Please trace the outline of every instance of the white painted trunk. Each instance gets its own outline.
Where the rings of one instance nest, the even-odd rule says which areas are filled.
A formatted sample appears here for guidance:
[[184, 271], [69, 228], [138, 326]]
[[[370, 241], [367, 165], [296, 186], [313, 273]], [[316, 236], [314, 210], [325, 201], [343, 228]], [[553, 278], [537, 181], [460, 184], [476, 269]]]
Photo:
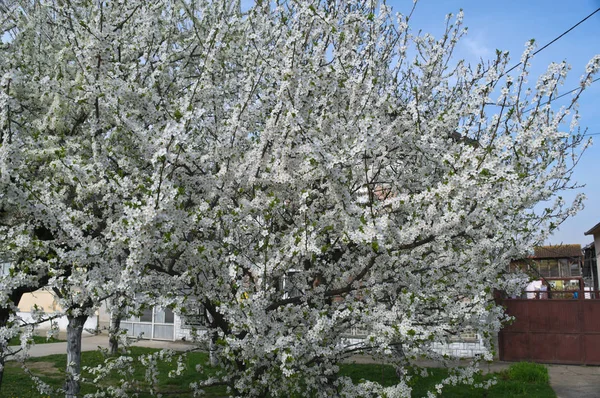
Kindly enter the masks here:
[[67, 335], [67, 355], [66, 378], [64, 387], [66, 398], [77, 398], [79, 394], [80, 388], [79, 377], [81, 373], [81, 356], [82, 334], [83, 328], [88, 316], [68, 316]]

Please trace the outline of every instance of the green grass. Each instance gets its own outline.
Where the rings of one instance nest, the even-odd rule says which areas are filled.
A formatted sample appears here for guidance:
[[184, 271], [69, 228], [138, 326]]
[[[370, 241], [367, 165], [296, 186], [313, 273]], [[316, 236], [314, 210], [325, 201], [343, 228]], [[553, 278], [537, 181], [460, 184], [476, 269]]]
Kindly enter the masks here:
[[[542, 365], [525, 363], [515, 363], [506, 371], [493, 375], [481, 376], [475, 381], [481, 381], [496, 375], [498, 383], [488, 390], [478, 389], [468, 385], [448, 386], [444, 388], [442, 397], [447, 398], [508, 398], [516, 397], [547, 398], [556, 397], [548, 383], [548, 375], [546, 367]], [[219, 370], [208, 366], [208, 356], [204, 353], [189, 353], [186, 358], [187, 369], [184, 374], [175, 378], [167, 378], [167, 372], [175, 368], [175, 363], [159, 363], [160, 374], [158, 387], [161, 392], [168, 392], [170, 396], [191, 397], [188, 387], [191, 382], [214, 375]], [[367, 380], [371, 380], [387, 386], [393, 385], [398, 381], [393, 366], [378, 364], [341, 364], [340, 374], [351, 378], [355, 384]], [[49, 397], [37, 393], [31, 386], [32, 382], [16, 362], [7, 362], [0, 397]], [[30, 358], [27, 363], [33, 373], [54, 388], [59, 388], [63, 385], [66, 355], [51, 355], [46, 357]], [[422, 397], [427, 395], [427, 391], [435, 389], [435, 385], [448, 375], [447, 369], [428, 369], [429, 377], [414, 377], [410, 382], [413, 389], [413, 397]], [[103, 378], [98, 384], [82, 383], [82, 395], [104, 389], [108, 386], [115, 384], [123, 377], [115, 373]], [[82, 362], [87, 366], [95, 366], [105, 361], [102, 353], [96, 351], [82, 353]], [[144, 379], [145, 368], [139, 362], [134, 362], [133, 379], [139, 381], [139, 388], [145, 390]], [[140, 355], [153, 353], [158, 350], [133, 346], [130, 351], [135, 359]], [[227, 395], [224, 387], [205, 389], [208, 397], [222, 397]], [[204, 366], [204, 371], [201, 375], [194, 370], [197, 364]], [[142, 393], [139, 397], [150, 397], [150, 394]], [[90, 377], [84, 371], [83, 377]]]
[[[176, 360], [171, 363], [160, 363], [158, 367], [160, 371], [158, 387], [161, 392], [170, 392], [170, 396], [185, 397], [191, 397], [188, 384], [199, 379], [199, 373], [194, 369], [197, 364], [207, 366], [201, 377], [207, 378], [214, 375], [218, 370], [208, 366], [208, 355], [204, 353], [188, 353], [186, 360], [187, 368], [183, 375], [173, 378], [168, 378], [168, 371], [176, 369]], [[30, 379], [21, 368], [19, 363], [13, 362], [6, 362], [4, 378], [0, 393], [0, 397], [48, 397], [48, 395], [40, 395], [33, 387]], [[66, 355], [61, 354], [27, 359], [27, 365], [36, 376], [54, 388], [61, 388], [64, 382]], [[115, 372], [104, 378], [98, 383], [83, 382], [81, 386], [81, 395], [103, 390], [110, 385], [116, 385], [123, 377]], [[82, 352], [82, 365], [91, 367], [96, 366], [104, 362], [104, 355], [99, 351]], [[139, 390], [147, 390], [144, 380], [145, 368], [139, 361], [134, 361], [134, 371], [132, 379], [139, 381], [138, 386]], [[135, 359], [140, 355], [153, 353], [159, 350], [140, 347], [131, 347], [131, 354]], [[208, 397], [222, 397], [226, 395], [225, 387], [217, 387], [210, 389], [205, 389]], [[144, 398], [152, 396], [148, 393], [141, 392], [139, 396]], [[82, 377], [92, 379], [91, 375], [84, 371]]]
[[380, 364], [340, 364], [340, 375], [350, 377], [355, 384], [359, 383], [364, 380], [370, 380], [379, 383], [384, 386], [391, 386], [397, 383], [398, 379], [396, 375], [395, 370], [392, 366]]
[[549, 383], [549, 376], [547, 370], [545, 366], [540, 364], [524, 362], [512, 364], [508, 371], [508, 375], [511, 380], [520, 381], [524, 383]]
[[[58, 339], [52, 337], [49, 339], [44, 336], [32, 335], [32, 339], [35, 344], [41, 344], [52, 343], [63, 342], [66, 340], [62, 340]], [[8, 345], [12, 345], [12, 346], [21, 344], [20, 340], [21, 339], [17, 336], [9, 340]]]
[[[468, 385], [448, 386], [444, 387], [442, 397], [447, 398], [510, 398], [514, 397], [541, 398], [552, 398], [557, 396], [548, 384], [549, 379], [547, 369], [544, 365], [528, 363], [514, 363], [505, 371], [491, 375], [477, 377], [475, 382], [480, 382], [497, 376], [497, 384], [486, 390]], [[351, 377], [354, 383], [359, 383], [363, 380], [370, 380], [375, 381], [385, 386], [396, 384], [397, 380], [393, 367], [386, 365], [345, 364], [340, 366], [340, 374]], [[413, 389], [413, 398], [427, 396], [427, 391], [435, 391], [435, 385], [448, 376], [448, 369], [436, 368], [428, 369], [429, 376], [425, 378], [416, 376], [411, 380], [410, 384]]]
[[[444, 387], [442, 395], [445, 398], [510, 398], [514, 397], [547, 398], [554, 398], [556, 395], [548, 383], [549, 378], [546, 366], [538, 364], [524, 363], [516, 363], [511, 365], [508, 369], [499, 373], [477, 377], [475, 382], [480, 382], [496, 376], [498, 383], [486, 390], [466, 385], [450, 386]], [[428, 369], [430, 375], [425, 378], [416, 378], [412, 384], [413, 390], [413, 397], [421, 397], [426, 396], [428, 390], [435, 391], [435, 385], [437, 384], [448, 375], [447, 369]]]

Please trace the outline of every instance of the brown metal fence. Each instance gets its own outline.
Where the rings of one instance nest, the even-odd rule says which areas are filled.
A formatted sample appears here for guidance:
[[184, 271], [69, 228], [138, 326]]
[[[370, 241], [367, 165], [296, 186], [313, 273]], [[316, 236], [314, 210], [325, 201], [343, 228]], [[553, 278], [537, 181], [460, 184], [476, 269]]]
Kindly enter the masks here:
[[577, 291], [543, 292], [536, 291], [535, 295], [529, 294], [530, 299], [524, 298], [513, 299], [507, 298], [499, 298], [499, 302], [506, 308], [506, 312], [516, 318], [513, 323], [504, 327], [499, 334], [499, 359], [505, 361], [530, 361], [548, 363], [600, 365], [600, 291]]

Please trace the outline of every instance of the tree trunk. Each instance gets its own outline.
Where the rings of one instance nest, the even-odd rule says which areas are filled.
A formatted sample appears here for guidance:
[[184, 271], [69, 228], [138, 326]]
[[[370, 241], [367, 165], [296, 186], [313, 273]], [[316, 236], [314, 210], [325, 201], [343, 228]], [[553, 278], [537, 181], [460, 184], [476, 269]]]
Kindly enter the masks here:
[[[8, 354], [8, 342], [3, 339], [0, 343], [0, 391], [1, 391], [3, 376], [4, 371], [5, 359]], [[9, 318], [11, 313], [11, 309], [3, 306], [0, 310], [0, 328], [7, 327]]]
[[84, 324], [87, 319], [87, 315], [81, 315], [79, 316], [67, 316], [68, 321], [67, 332], [67, 355], [66, 378], [64, 387], [66, 398], [77, 398], [80, 390], [79, 377], [81, 373], [81, 357], [82, 333]]
[[120, 308], [112, 310], [111, 314], [109, 330], [109, 346], [111, 355], [117, 355], [118, 353], [119, 343], [120, 325], [122, 317], [121, 315]]
[[395, 358], [399, 359], [399, 365], [395, 365], [395, 371], [398, 378], [402, 380], [406, 375], [406, 371], [405, 367], [407, 360], [405, 353], [403, 349], [402, 343], [398, 342], [392, 346], [392, 348]]
[[2, 386], [3, 374], [4, 370], [5, 360], [4, 354], [3, 353], [0, 357], [0, 391], [2, 391], [1, 386]]
[[210, 330], [211, 335], [209, 343], [209, 353], [210, 365], [213, 366], [218, 366], [219, 362], [217, 354], [217, 344], [218, 334], [216, 330]]

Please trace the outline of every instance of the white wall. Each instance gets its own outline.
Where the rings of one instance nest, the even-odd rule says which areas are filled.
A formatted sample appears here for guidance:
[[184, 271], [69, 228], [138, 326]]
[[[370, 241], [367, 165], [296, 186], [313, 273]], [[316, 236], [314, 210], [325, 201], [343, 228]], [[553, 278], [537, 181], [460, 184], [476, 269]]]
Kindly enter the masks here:
[[[89, 317], [84, 325], [84, 333], [91, 334], [85, 330], [87, 329], [94, 330], [98, 327], [98, 316]], [[52, 320], [52, 322], [57, 323], [59, 331], [66, 332], [68, 323], [67, 316], [63, 316]], [[34, 322], [33, 318], [30, 312], [18, 312], [17, 315], [26, 322]], [[52, 327], [50, 321], [46, 321], [36, 326], [36, 330], [43, 331], [48, 330]]]
[[[174, 339], [179, 340], [192, 341], [192, 329], [189, 327], [184, 327], [182, 317], [175, 313], [174, 320]], [[196, 333], [200, 336], [207, 332], [205, 330], [197, 330]]]
[[[448, 355], [457, 358], [472, 358], [478, 355], [483, 355], [489, 351], [485, 346], [480, 336], [473, 333], [470, 338], [462, 338], [452, 342], [446, 343], [433, 343], [433, 351], [443, 355]], [[342, 340], [342, 344], [353, 345], [359, 344], [364, 338], [360, 333], [356, 334], [354, 328], [349, 335]], [[418, 350], [414, 352], [418, 355]]]
[[471, 358], [479, 354], [484, 354], [488, 352], [488, 351], [482, 341], [479, 339], [476, 341], [459, 341], [445, 344], [439, 343], [434, 343], [433, 350], [441, 354], [444, 354], [459, 358]]

